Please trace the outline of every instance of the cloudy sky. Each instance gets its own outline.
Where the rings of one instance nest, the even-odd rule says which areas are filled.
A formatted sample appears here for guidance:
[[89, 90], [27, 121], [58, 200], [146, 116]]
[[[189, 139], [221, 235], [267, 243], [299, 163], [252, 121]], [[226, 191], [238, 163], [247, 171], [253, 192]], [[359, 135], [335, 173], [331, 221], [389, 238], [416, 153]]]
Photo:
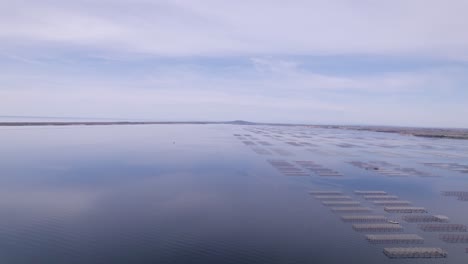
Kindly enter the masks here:
[[0, 0], [0, 116], [32, 116], [172, 120], [244, 120], [270, 122], [298, 122], [340, 124], [359, 124], [468, 127], [468, 0], [393, 0], [389, 1], [355, 0], [264, 1], [180, 0], [167, 1], [147, 0]]

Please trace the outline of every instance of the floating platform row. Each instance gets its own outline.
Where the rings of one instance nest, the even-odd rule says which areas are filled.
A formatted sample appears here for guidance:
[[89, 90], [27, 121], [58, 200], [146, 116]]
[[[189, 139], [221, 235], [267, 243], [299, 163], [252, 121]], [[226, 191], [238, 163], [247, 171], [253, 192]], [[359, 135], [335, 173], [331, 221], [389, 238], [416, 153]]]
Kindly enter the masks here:
[[356, 201], [322, 201], [322, 204], [326, 206], [360, 206], [361, 204], [360, 202]]
[[379, 223], [375, 224], [353, 224], [352, 228], [356, 231], [363, 232], [393, 232], [402, 231], [403, 229], [402, 225], [396, 224], [392, 224]]
[[308, 193], [315, 195], [341, 195], [344, 194], [340, 191], [311, 191]]
[[467, 196], [468, 198], [468, 191], [444, 191], [441, 193], [445, 196], [454, 196], [458, 197], [463, 196]]
[[384, 248], [384, 254], [390, 258], [446, 258], [448, 253], [444, 250], [440, 248], [434, 248], [416, 247], [408, 248], [401, 247], [397, 248]]
[[[304, 146], [314, 147], [318, 145], [313, 144], [309, 142], [300, 142], [298, 143]], [[311, 138], [309, 137], [299, 137], [302, 138]]]
[[442, 234], [438, 237], [442, 240], [449, 243], [468, 243], [468, 234]]
[[245, 145], [250, 146], [252, 146], [257, 145], [252, 141], [242, 141]]
[[272, 155], [272, 153], [268, 150], [263, 148], [257, 147], [253, 147], [252, 150], [258, 154], [263, 155]]
[[340, 218], [345, 222], [350, 222], [354, 223], [359, 222], [365, 223], [380, 222], [388, 222], [388, 218], [382, 215], [345, 215]]
[[468, 165], [465, 165], [457, 163], [422, 163], [427, 166], [433, 167], [455, 171], [463, 173], [468, 173]]
[[272, 151], [281, 156], [294, 156], [294, 154], [286, 150], [279, 148], [271, 148]]
[[374, 171], [380, 174], [392, 177], [418, 176], [427, 177], [432, 175], [412, 168], [402, 168], [397, 165], [382, 161], [371, 161], [367, 162], [357, 161], [352, 161], [348, 163], [361, 169]]
[[446, 216], [442, 215], [405, 215], [401, 218], [407, 222], [415, 223], [426, 222], [448, 222], [449, 220], [450, 219]]
[[269, 142], [265, 141], [258, 141], [257, 143], [264, 146], [271, 146], [273, 145]]
[[419, 226], [421, 230], [428, 232], [465, 232], [468, 230], [467, 229], [466, 225], [460, 224], [451, 224], [441, 223], [439, 224], [420, 224]]
[[268, 160], [269, 163], [279, 171], [283, 174], [289, 176], [308, 176], [309, 174], [301, 169], [296, 167], [292, 163], [282, 160]]
[[377, 168], [373, 170], [380, 174], [387, 176], [394, 177], [405, 177], [412, 176], [408, 173], [403, 171], [387, 168]]
[[371, 243], [376, 244], [420, 244], [424, 243], [424, 239], [418, 235], [414, 234], [388, 234], [383, 235], [377, 234], [372, 234], [370, 235], [366, 235], [366, 239]]
[[388, 193], [384, 191], [372, 191], [374, 190], [368, 191], [357, 190], [353, 192], [357, 195], [387, 195]]
[[341, 213], [365, 213], [370, 212], [373, 210], [367, 207], [333, 207], [330, 209], [334, 212]]
[[[361, 203], [352, 200], [350, 196], [343, 195], [343, 193], [338, 191], [313, 191], [309, 193], [313, 195], [318, 199], [321, 200], [323, 205], [330, 206], [333, 212], [344, 213], [352, 213], [341, 216], [342, 221], [352, 223], [352, 227], [355, 231], [372, 233], [365, 236], [366, 240], [370, 243], [377, 244], [420, 244], [424, 243], [424, 239], [420, 236], [416, 234], [371, 234], [383, 232], [387, 233], [403, 231], [403, 226], [395, 221], [390, 221], [385, 215], [377, 215], [363, 214], [373, 210], [367, 207], [357, 206]], [[434, 232], [466, 232], [466, 226], [455, 224], [446, 224], [449, 220], [448, 217], [441, 215], [427, 215], [427, 210], [423, 207], [409, 206], [412, 202], [399, 200], [398, 196], [388, 194], [387, 192], [378, 190], [355, 190], [355, 194], [361, 196], [366, 200], [372, 201], [374, 205], [384, 206], [384, 211], [391, 213], [406, 213], [402, 217], [406, 222], [425, 223], [430, 223], [418, 225], [423, 231]], [[391, 248], [384, 248], [384, 254], [390, 258], [443, 258], [447, 257], [447, 252], [441, 248], [421, 247], [393, 247]], [[468, 235], [460, 234], [445, 234], [440, 236], [441, 239], [450, 243], [468, 243]]]
[[389, 201], [376, 201], [372, 202], [376, 205], [381, 206], [406, 206], [411, 205], [411, 202], [407, 201], [397, 200], [393, 200]]
[[458, 200], [463, 201], [468, 201], [468, 191], [446, 191], [441, 193], [445, 196], [452, 196], [457, 197]]
[[341, 195], [315, 195], [314, 197], [317, 199], [321, 200], [336, 201], [345, 201], [353, 199], [349, 196]]
[[342, 174], [338, 172], [318, 164], [313, 161], [296, 161], [296, 163], [300, 165], [300, 166], [313, 172], [320, 176], [343, 176]]
[[383, 200], [381, 201], [388, 200], [398, 200], [399, 198], [398, 196], [392, 195], [364, 195], [363, 198], [367, 200], [371, 200], [378, 201]]
[[287, 141], [286, 143], [293, 146], [305, 146], [303, 144], [293, 141]]
[[384, 209], [386, 212], [393, 213], [427, 213], [427, 210], [423, 207], [399, 206], [387, 206], [389, 207], [384, 207]]

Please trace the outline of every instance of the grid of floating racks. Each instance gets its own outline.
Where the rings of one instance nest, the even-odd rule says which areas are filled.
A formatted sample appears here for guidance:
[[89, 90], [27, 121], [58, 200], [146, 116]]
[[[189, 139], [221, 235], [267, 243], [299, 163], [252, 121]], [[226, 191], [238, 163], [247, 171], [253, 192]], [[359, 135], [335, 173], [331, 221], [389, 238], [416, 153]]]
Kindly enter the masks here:
[[468, 243], [468, 234], [442, 234], [438, 237], [442, 240], [449, 243]]
[[448, 222], [449, 220], [449, 218], [445, 216], [441, 215], [405, 215], [401, 218], [407, 222], [412, 223], [431, 222]]
[[287, 161], [283, 160], [268, 160], [269, 163], [280, 172], [285, 175], [290, 176], [307, 176], [310, 174], [297, 167], [293, 164]]
[[363, 195], [363, 197], [365, 200], [380, 201], [397, 200], [399, 199], [399, 197], [394, 195]]
[[434, 224], [420, 224], [419, 226], [421, 230], [428, 232], [465, 232], [468, 230], [467, 229], [466, 225], [460, 224], [453, 224], [441, 223], [438, 223]]
[[302, 142], [290, 141], [286, 141], [285, 143], [289, 144], [289, 145], [298, 147], [305, 146], [315, 146], [315, 145], [308, 142]]
[[392, 200], [388, 201], [376, 201], [372, 202], [376, 205], [385, 206], [406, 206], [411, 205], [411, 202], [407, 201], [397, 200]]
[[338, 201], [347, 201], [353, 199], [349, 196], [341, 195], [315, 195], [315, 198], [321, 200]]
[[257, 143], [264, 146], [271, 146], [274, 144], [269, 143], [271, 142], [263, 141], [258, 141]]
[[386, 212], [393, 213], [427, 213], [427, 210], [423, 207], [402, 206], [386, 206], [388, 207], [384, 207], [384, 209]]
[[346, 222], [357, 223], [367, 222], [368, 223], [383, 222], [387, 223], [389, 219], [386, 217], [382, 215], [345, 215], [341, 216], [342, 221]]
[[353, 224], [352, 228], [356, 231], [363, 232], [393, 232], [402, 231], [403, 227], [399, 224], [381, 223], [377, 223], [375, 224]]
[[369, 235], [366, 235], [366, 239], [371, 243], [378, 244], [420, 244], [424, 243], [424, 239], [418, 235], [414, 234], [398, 234], [392, 235], [394, 234], [384, 235], [373, 234]]
[[384, 248], [384, 254], [388, 256], [390, 258], [446, 258], [448, 253], [444, 250], [440, 248], [427, 248], [415, 247], [413, 248]]
[[360, 202], [356, 201], [322, 201], [322, 204], [326, 206], [360, 206], [361, 204]]
[[397, 165], [393, 164], [383, 161], [371, 161], [367, 162], [357, 161], [352, 161], [347, 163], [362, 169], [373, 171], [382, 175], [393, 177], [405, 177], [410, 176], [431, 177], [435, 177], [428, 173], [424, 172], [411, 168], [402, 168]]
[[241, 141], [244, 145], [252, 147], [252, 150], [258, 154], [263, 155], [273, 155], [273, 153], [277, 154], [281, 156], [294, 156], [294, 154], [284, 149], [279, 148], [275, 148], [267, 149], [260, 147], [257, 145], [268, 146], [272, 146], [274, 145], [269, 142], [265, 141], [262, 141], [257, 138], [253, 137], [249, 134], [233, 134], [237, 139], [241, 140]]
[[[346, 214], [341, 216], [341, 220], [345, 222], [352, 223], [352, 227], [355, 231], [375, 233], [378, 232], [401, 232], [404, 228], [398, 223], [393, 222], [383, 215], [377, 215], [361, 214], [372, 212], [371, 208], [361, 206], [361, 202], [352, 200], [350, 196], [344, 194], [340, 191], [311, 191], [310, 194], [320, 201], [324, 206], [333, 206], [338, 205], [341, 207], [330, 207], [332, 211], [338, 213], [360, 213], [358, 214]], [[374, 244], [419, 244], [424, 243], [424, 239], [418, 235], [414, 234], [368, 234], [364, 236], [368, 242]], [[385, 248], [384, 253], [389, 257], [446, 257], [445, 251], [435, 251], [431, 248], [418, 248], [404, 249], [404, 251], [399, 251], [392, 248]], [[398, 197], [390, 195], [384, 191], [358, 191], [353, 194], [363, 197], [365, 201], [373, 201], [375, 205], [388, 205], [380, 202], [397, 202], [392, 199], [398, 199]], [[386, 196], [388, 197], [385, 199], [381, 197]], [[438, 256], [435, 252], [441, 253]]]
[[297, 165], [298, 164], [302, 167], [311, 171], [320, 176], [343, 176], [342, 174], [338, 172], [331, 169], [325, 167], [312, 161], [296, 161]]
[[244, 140], [246, 141], [242, 141], [245, 145], [250, 146], [252, 146], [257, 145], [252, 141], [248, 141]]
[[[447, 224], [449, 218], [442, 215], [428, 215], [426, 209], [422, 207], [400, 206], [386, 206], [388, 203], [399, 202], [395, 200], [386, 201], [376, 200], [373, 204], [385, 206], [384, 210], [391, 213], [411, 213], [408, 215], [403, 215], [402, 219], [409, 223], [430, 223], [428, 224], [419, 224], [420, 230], [427, 232], [467, 232], [467, 226], [460, 224]], [[468, 235], [464, 234], [443, 234], [438, 237], [443, 241], [450, 243], [468, 243]], [[417, 252], [414, 252], [414, 247], [412, 253], [419, 253], [415, 255], [410, 254], [406, 251], [400, 256], [401, 252], [397, 254], [393, 254], [392, 256], [407, 257], [434, 257], [434, 255], [428, 254], [418, 254], [425, 252], [429, 248], [417, 248]], [[401, 237], [401, 240], [397, 240], [393, 243], [405, 243], [406, 240], [409, 243], [423, 243], [423, 240], [416, 239], [414, 241], [408, 238]], [[459, 195], [465, 195], [465, 192], [447, 192], [448, 195], [456, 196]], [[382, 239], [382, 242], [375, 242], [378, 243], [390, 243]], [[362, 196], [366, 196], [366, 193], [359, 192]], [[443, 253], [437, 256], [440, 257], [445, 257]], [[377, 196], [374, 191], [372, 195]], [[380, 195], [384, 196], [386, 194], [382, 193]], [[425, 213], [423, 214], [413, 214], [415, 213]], [[390, 257], [391, 254], [385, 254]], [[413, 235], [407, 235], [410, 237]], [[444, 250], [441, 251], [446, 253]], [[386, 239], [390, 239], [390, 237]]]
[[[340, 191], [315, 191], [310, 193], [318, 200], [332, 211], [340, 215], [342, 222], [351, 223], [352, 228], [359, 232], [381, 233], [399, 232], [403, 231], [403, 225], [386, 215], [372, 215], [373, 207], [380, 207], [386, 214], [404, 214], [397, 217], [409, 223], [417, 223], [421, 231], [428, 232], [467, 232], [466, 226], [458, 224], [448, 224], [448, 217], [440, 215], [430, 215], [424, 207], [412, 206], [411, 201], [401, 200], [398, 196], [390, 195], [384, 191], [355, 191], [355, 195], [363, 200], [354, 200], [355, 197], [344, 194]], [[306, 176], [310, 170], [320, 176], [343, 176], [342, 174], [310, 160], [296, 161], [276, 160], [267, 160], [275, 168], [284, 175], [295, 176]], [[391, 177], [412, 176], [433, 177], [429, 174], [412, 168], [406, 168], [383, 161], [372, 161], [368, 162], [354, 161], [349, 163], [357, 167]], [[384, 254], [391, 258], [432, 258], [447, 257], [447, 252], [440, 248], [422, 247], [384, 248]], [[420, 235], [412, 234], [391, 233], [393, 234], [364, 234], [365, 238], [369, 243], [378, 244], [420, 244], [425, 242]], [[277, 148], [265, 148], [274, 145], [267, 141], [263, 141], [248, 134], [235, 134], [235, 136], [256, 153], [262, 155], [268, 155], [293, 156], [294, 154], [285, 149]], [[291, 137], [300, 138], [314, 138], [300, 133], [296, 134], [277, 131], [270, 134], [260, 130], [256, 131], [250, 131], [291, 146], [298, 147], [310, 146], [317, 147], [318, 145], [291, 139]], [[453, 233], [451, 234], [439, 234], [440, 240], [449, 243], [468, 243], [468, 234]], [[461, 172], [468, 173], [468, 166], [454, 163], [424, 163], [424, 165]], [[459, 199], [468, 201], [468, 192], [456, 191], [442, 193], [447, 196], [453, 196]], [[342, 148], [359, 147], [355, 145], [344, 143], [336, 143], [335, 145]], [[366, 207], [365, 203], [371, 203], [371, 207]], [[335, 137], [328, 137], [333, 141]], [[312, 149], [315, 152], [320, 150]]]
[[[419, 215], [416, 217], [412, 213], [426, 213], [427, 211], [424, 207], [402, 206], [411, 204], [411, 202], [398, 200], [400, 198], [382, 191], [355, 191], [355, 194], [362, 196], [364, 200], [372, 200], [375, 206], [376, 205], [384, 206], [384, 210], [388, 213], [411, 213], [411, 215], [406, 215], [402, 218], [409, 220], [406, 222], [435, 221], [442, 222], [449, 221], [447, 217], [440, 215], [435, 215], [431, 216], [425, 215]], [[444, 250], [439, 248], [433, 249], [435, 248], [415, 247], [417, 248], [384, 248], [385, 255], [391, 258], [423, 258], [446, 257], [448, 253]], [[365, 237], [370, 243], [379, 244], [420, 244], [424, 243], [424, 239], [416, 234], [402, 234], [380, 235], [372, 234]], [[353, 225], [353, 228], [358, 231], [383, 232], [400, 232], [403, 228], [397, 221], [387, 221], [393, 224], [375, 224], [372, 226], [362, 225]]]
[[365, 213], [373, 211], [371, 210], [373, 209], [366, 207], [333, 207], [330, 209], [334, 212], [345, 213]]
[[452, 197], [457, 197], [458, 200], [463, 201], [468, 201], [468, 191], [445, 191], [441, 193], [445, 196]]
[[256, 153], [262, 155], [272, 155], [271, 151], [268, 150], [263, 148], [257, 147], [252, 147], [252, 150]]
[[468, 173], [468, 165], [465, 165], [457, 163], [421, 163], [427, 166], [453, 171], [463, 173]]
[[278, 148], [272, 148], [271, 150], [277, 154], [281, 156], [294, 156], [294, 154], [284, 149]]

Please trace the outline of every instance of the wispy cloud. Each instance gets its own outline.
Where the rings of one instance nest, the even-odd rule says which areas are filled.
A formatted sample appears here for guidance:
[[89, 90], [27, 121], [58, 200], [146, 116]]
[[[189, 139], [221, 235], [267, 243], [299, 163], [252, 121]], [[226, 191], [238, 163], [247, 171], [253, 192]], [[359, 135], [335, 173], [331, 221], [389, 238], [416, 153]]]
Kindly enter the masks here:
[[463, 59], [468, 59], [468, 36], [465, 32], [468, 24], [465, 14], [468, 4], [465, 0], [454, 0], [447, 2], [435, 0], [385, 1], [310, 1], [235, 1], [132, 1], [128, 0], [108, 1], [62, 1], [54, 0], [40, 1], [24, 0], [15, 2], [3, 0], [0, 4], [0, 39], [11, 43], [26, 42], [35, 45], [44, 43], [125, 52], [139, 52], [165, 56], [204, 55], [281, 54], [342, 54], [349, 53], [372, 54], [415, 54]]
[[12, 1], [0, 0], [0, 113], [7, 115], [31, 115], [141, 118], [186, 120], [190, 119], [221, 120], [245, 118], [258, 121], [375, 123], [417, 125], [468, 126], [468, 122], [453, 117], [468, 112], [465, 102], [468, 97], [468, 36], [465, 32], [468, 25], [464, 12], [468, 7], [468, 2], [460, 0], [445, 2], [433, 0], [360, 1], [262, 1], [212, 1], [90, 0], [68, 1], [51, 0], [39, 1], [26, 0]]

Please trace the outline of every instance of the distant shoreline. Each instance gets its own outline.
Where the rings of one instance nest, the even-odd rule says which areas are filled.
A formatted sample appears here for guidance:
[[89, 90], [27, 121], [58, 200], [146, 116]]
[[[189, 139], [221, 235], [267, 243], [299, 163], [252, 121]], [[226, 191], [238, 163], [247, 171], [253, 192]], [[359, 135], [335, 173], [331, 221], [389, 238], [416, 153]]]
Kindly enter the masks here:
[[27, 126], [79, 126], [128, 125], [146, 125], [189, 124], [220, 124], [243, 125], [259, 125], [282, 126], [298, 126], [315, 128], [334, 129], [340, 129], [362, 131], [366, 131], [390, 133], [397, 133], [403, 135], [407, 135], [420, 137], [433, 138], [460, 139], [468, 140], [468, 129], [432, 128], [393, 127], [389, 126], [364, 126], [332, 125], [318, 125], [296, 124], [268, 123], [257, 123], [237, 120], [237, 121], [214, 122], [204, 121], [170, 121], [164, 122], [130, 121], [116, 121], [94, 122], [0, 122], [0, 127]]
[[220, 122], [114, 122], [109, 122], [0, 122], [0, 126], [62, 126], [85, 125], [138, 125], [159, 124], [207, 124], [212, 123], [210, 124], [222, 123]]

